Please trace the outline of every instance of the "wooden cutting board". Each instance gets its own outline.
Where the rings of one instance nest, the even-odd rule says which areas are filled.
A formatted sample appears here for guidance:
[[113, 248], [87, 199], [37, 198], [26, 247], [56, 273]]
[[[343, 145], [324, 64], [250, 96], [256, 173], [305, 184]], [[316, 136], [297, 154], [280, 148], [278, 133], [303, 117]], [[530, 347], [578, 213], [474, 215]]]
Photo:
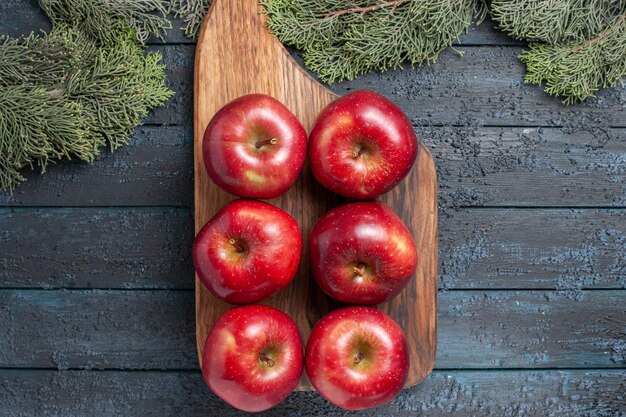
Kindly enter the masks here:
[[[277, 39], [265, 27], [265, 17], [259, 14], [260, 7], [257, 0], [214, 0], [198, 39], [195, 66], [195, 146], [195, 226], [196, 232], [225, 204], [235, 198], [216, 187], [206, 174], [202, 156], [202, 139], [205, 128], [216, 111], [232, 99], [251, 93], [264, 93], [273, 96], [290, 108], [309, 132], [318, 113], [337, 96], [309, 76], [292, 58]], [[394, 189], [380, 198], [391, 206], [407, 224], [415, 239], [419, 256], [416, 275], [403, 292], [391, 301], [378, 307], [396, 320], [406, 332], [410, 353], [410, 369], [406, 387], [413, 386], [425, 378], [433, 370], [436, 344], [437, 278], [437, 183], [434, 162], [428, 149], [420, 144], [416, 164], [405, 180]], [[340, 305], [321, 292], [310, 275], [307, 240], [314, 222], [329, 209], [346, 201], [326, 190], [315, 181], [307, 164], [294, 187], [282, 196], [269, 201], [291, 214], [301, 227], [305, 244], [301, 265], [297, 276], [291, 285], [263, 303], [282, 309], [295, 320], [305, 343], [308, 339], [311, 328], [323, 315]], [[199, 358], [201, 362], [207, 332], [220, 315], [231, 307], [212, 296], [196, 278], [196, 333]], [[298, 390], [313, 390], [305, 374], [298, 386]]]

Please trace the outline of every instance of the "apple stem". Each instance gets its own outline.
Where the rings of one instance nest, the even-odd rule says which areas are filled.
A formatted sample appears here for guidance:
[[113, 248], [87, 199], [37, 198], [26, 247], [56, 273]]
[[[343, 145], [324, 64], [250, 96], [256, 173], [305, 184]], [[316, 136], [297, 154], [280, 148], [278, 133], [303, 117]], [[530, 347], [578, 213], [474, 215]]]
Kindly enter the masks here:
[[364, 356], [360, 351], [355, 357], [354, 359], [354, 363], [357, 364], [358, 364], [363, 360]]
[[275, 361], [268, 356], [264, 353], [259, 356], [259, 358], [260, 360], [265, 363], [268, 367], [272, 367], [275, 365]]
[[354, 151], [352, 155], [353, 155], [353, 158], [357, 158], [361, 156], [365, 152], [365, 148], [361, 146], [359, 149]]
[[257, 142], [255, 146], [256, 146], [257, 150], [266, 145], [275, 145], [278, 143], [278, 139], [274, 137], [268, 140], [265, 140]]
[[235, 239], [230, 239], [229, 242], [230, 245], [234, 246], [235, 250], [239, 253], [242, 253], [246, 250], [240, 244], [239, 245]]
[[359, 262], [354, 268], [353, 266], [353, 270], [358, 276], [362, 277], [363, 276], [365, 272], [366, 264]]

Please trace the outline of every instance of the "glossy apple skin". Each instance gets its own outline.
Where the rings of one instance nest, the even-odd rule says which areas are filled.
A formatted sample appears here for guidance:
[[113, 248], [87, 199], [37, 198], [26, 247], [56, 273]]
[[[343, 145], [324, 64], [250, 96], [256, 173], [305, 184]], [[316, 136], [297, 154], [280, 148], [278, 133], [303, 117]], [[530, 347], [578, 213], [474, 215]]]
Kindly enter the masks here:
[[252, 200], [239, 199], [226, 205], [199, 231], [193, 244], [192, 253], [195, 270], [202, 283], [217, 297], [231, 304], [244, 304], [257, 302], [272, 295], [288, 285], [296, 275], [302, 252], [302, 236], [296, 221], [286, 212], [268, 203]]
[[390, 190], [408, 174], [417, 156], [418, 142], [410, 122], [401, 109], [381, 95], [371, 91], [359, 90], [338, 99], [327, 106], [319, 115], [309, 137], [309, 158], [314, 177], [324, 186], [337, 194], [356, 199], [372, 199]]
[[327, 400], [340, 407], [350, 410], [356, 410], [380, 406], [389, 402], [400, 392], [406, 381], [408, 373], [409, 361], [406, 339], [400, 326], [387, 315], [372, 307], [353, 306], [333, 311], [321, 319], [313, 328], [306, 348], [305, 361], [306, 372], [315, 389]]
[[219, 187], [232, 194], [242, 197], [268, 199], [274, 198], [282, 194], [293, 185], [302, 169], [306, 156], [307, 137], [306, 132], [294, 114], [279, 101], [269, 96], [260, 94], [251, 94], [235, 99], [227, 104], [216, 113], [206, 128], [203, 140], [203, 158], [208, 175]]
[[206, 340], [203, 357], [202, 370], [205, 381], [211, 390], [223, 400], [234, 407], [247, 412], [257, 412], [266, 410], [281, 402], [294, 390], [300, 379], [303, 367], [303, 349], [300, 335], [297, 326], [289, 316], [277, 309], [261, 305], [250, 305], [231, 309], [221, 316], [210, 331]]
[[392, 298], [404, 288], [414, 274], [417, 263], [417, 250], [411, 234], [400, 218], [395, 214], [391, 208], [382, 202], [372, 201], [351, 203], [334, 208], [318, 219], [311, 232], [309, 244], [312, 274], [323, 291], [336, 300], [352, 304], [379, 304]]

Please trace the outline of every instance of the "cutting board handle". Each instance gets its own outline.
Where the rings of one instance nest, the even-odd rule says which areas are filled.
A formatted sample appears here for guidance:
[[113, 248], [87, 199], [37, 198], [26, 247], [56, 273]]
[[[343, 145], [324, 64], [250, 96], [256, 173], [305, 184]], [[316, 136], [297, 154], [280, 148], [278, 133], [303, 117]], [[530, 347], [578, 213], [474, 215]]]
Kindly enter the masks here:
[[[265, 93], [278, 98], [290, 94], [283, 101], [300, 119], [307, 131], [313, 126], [314, 118], [309, 109], [321, 109], [337, 96], [309, 75], [293, 58], [280, 42], [266, 27], [267, 16], [260, 13], [262, 8], [257, 0], [214, 0], [200, 31], [196, 53], [195, 72], [196, 85], [195, 98], [195, 109], [206, 107], [197, 91], [199, 78], [204, 80], [211, 91], [219, 91], [219, 95], [233, 99], [244, 94], [255, 93]], [[302, 99], [306, 96], [306, 106], [293, 106], [291, 103]], [[195, 126], [203, 130], [206, 126]]]

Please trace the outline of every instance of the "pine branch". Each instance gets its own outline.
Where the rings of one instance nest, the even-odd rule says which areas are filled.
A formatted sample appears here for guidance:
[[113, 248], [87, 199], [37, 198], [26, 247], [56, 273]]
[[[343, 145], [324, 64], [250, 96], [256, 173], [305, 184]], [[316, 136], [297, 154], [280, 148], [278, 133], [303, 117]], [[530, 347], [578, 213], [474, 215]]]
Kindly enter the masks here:
[[91, 65], [76, 71], [69, 77], [65, 92], [69, 99], [81, 105], [85, 110], [85, 117], [90, 118], [90, 136], [94, 142], [108, 143], [112, 151], [128, 143], [128, 137], [152, 107], [161, 105], [171, 97], [172, 92], [164, 86], [165, 73], [160, 53], [152, 53], [144, 57], [143, 53], [134, 40], [134, 31], [119, 29], [118, 35], [114, 39], [113, 43], [96, 51], [94, 57], [83, 57]]
[[186, 35], [190, 38], [195, 39], [206, 14], [211, 3], [211, 0], [171, 0], [171, 6], [176, 16], [182, 18], [186, 24], [186, 25], [183, 29]]
[[82, 118], [83, 111], [79, 105], [68, 101], [56, 94], [42, 87], [10, 86], [0, 90], [0, 189], [12, 188], [16, 183], [24, 179], [19, 172], [23, 167], [37, 165], [43, 172], [49, 160], [56, 160], [65, 157], [69, 158], [74, 155], [86, 161], [91, 161], [95, 156], [99, 145], [87, 138], [88, 129]]
[[357, 0], [349, 2], [338, 0], [261, 0], [267, 14], [269, 28], [285, 44], [294, 46], [303, 51], [304, 62], [312, 71], [317, 72], [322, 80], [331, 83], [339, 80], [352, 79], [358, 75], [374, 70], [383, 71], [400, 67], [405, 62], [415, 65], [434, 63], [440, 52], [452, 44], [477, 16], [480, 20], [486, 11], [484, 2], [475, 0], [399, 0], [389, 1]]
[[39, 0], [41, 6], [53, 23], [63, 23], [72, 22], [83, 32], [105, 43], [113, 42], [112, 27], [116, 26], [118, 21], [123, 21], [136, 32], [137, 40], [144, 44], [150, 36], [154, 36], [162, 39], [166, 31], [172, 27], [170, 22], [166, 17], [170, 10], [170, 0]]
[[532, 42], [529, 49], [521, 54], [519, 59], [527, 65], [525, 81], [532, 84], [545, 84], [545, 91], [553, 95], [561, 96], [566, 105], [592, 97], [598, 89], [614, 86], [622, 77], [626, 76], [626, 0], [493, 0], [491, 4], [491, 13], [498, 26], [514, 37]]
[[626, 14], [616, 18], [605, 31], [594, 38], [587, 41], [569, 42], [551, 45], [545, 44], [532, 44], [529, 49], [521, 54], [519, 59], [527, 65], [526, 83], [534, 84], [545, 84], [545, 91], [553, 95], [564, 97], [563, 103], [568, 104], [587, 99], [600, 89], [615, 86], [626, 73]]
[[112, 150], [126, 143], [131, 132], [152, 107], [163, 104], [173, 93], [165, 87], [165, 75], [160, 54], [151, 53], [145, 56], [136, 39], [136, 33], [118, 22], [109, 28], [110, 43], [102, 44], [96, 39], [79, 30], [57, 23], [49, 34], [18, 39], [0, 38], [0, 56], [13, 61], [2, 60], [0, 66], [0, 168], [0, 189], [11, 189], [24, 178], [19, 173], [21, 168], [38, 166], [43, 172], [49, 161], [75, 157], [85, 161], [91, 161], [100, 154], [101, 147], [108, 144]]
[[28, 80], [35, 79], [44, 84], [55, 83], [62, 78], [72, 64], [71, 60], [75, 56], [76, 52], [71, 44], [64, 37], [64, 33], [58, 31], [44, 37], [32, 35], [22, 39], [16, 39], [0, 35], [0, 84], [5, 86], [27, 82]]
[[346, 9], [334, 11], [329, 12], [316, 15], [316, 17], [324, 18], [342, 16], [340, 15], [355, 13], [359, 13], [363, 15], [368, 12], [369, 12], [384, 8], [394, 8], [400, 4], [409, 2], [412, 0], [397, 0], [384, 2], [365, 7], [354, 7]]
[[491, 5], [491, 14], [499, 28], [515, 38], [535, 42], [544, 42], [552, 44], [589, 39], [603, 31], [614, 18], [624, 12], [626, 8], [626, 0], [492, 0]]
[[607, 29], [594, 38], [576, 47], [572, 50], [572, 54], [594, 45], [613, 33], [615, 28], [620, 28], [626, 18], [626, 14], [624, 14], [613, 24], [611, 28]]

